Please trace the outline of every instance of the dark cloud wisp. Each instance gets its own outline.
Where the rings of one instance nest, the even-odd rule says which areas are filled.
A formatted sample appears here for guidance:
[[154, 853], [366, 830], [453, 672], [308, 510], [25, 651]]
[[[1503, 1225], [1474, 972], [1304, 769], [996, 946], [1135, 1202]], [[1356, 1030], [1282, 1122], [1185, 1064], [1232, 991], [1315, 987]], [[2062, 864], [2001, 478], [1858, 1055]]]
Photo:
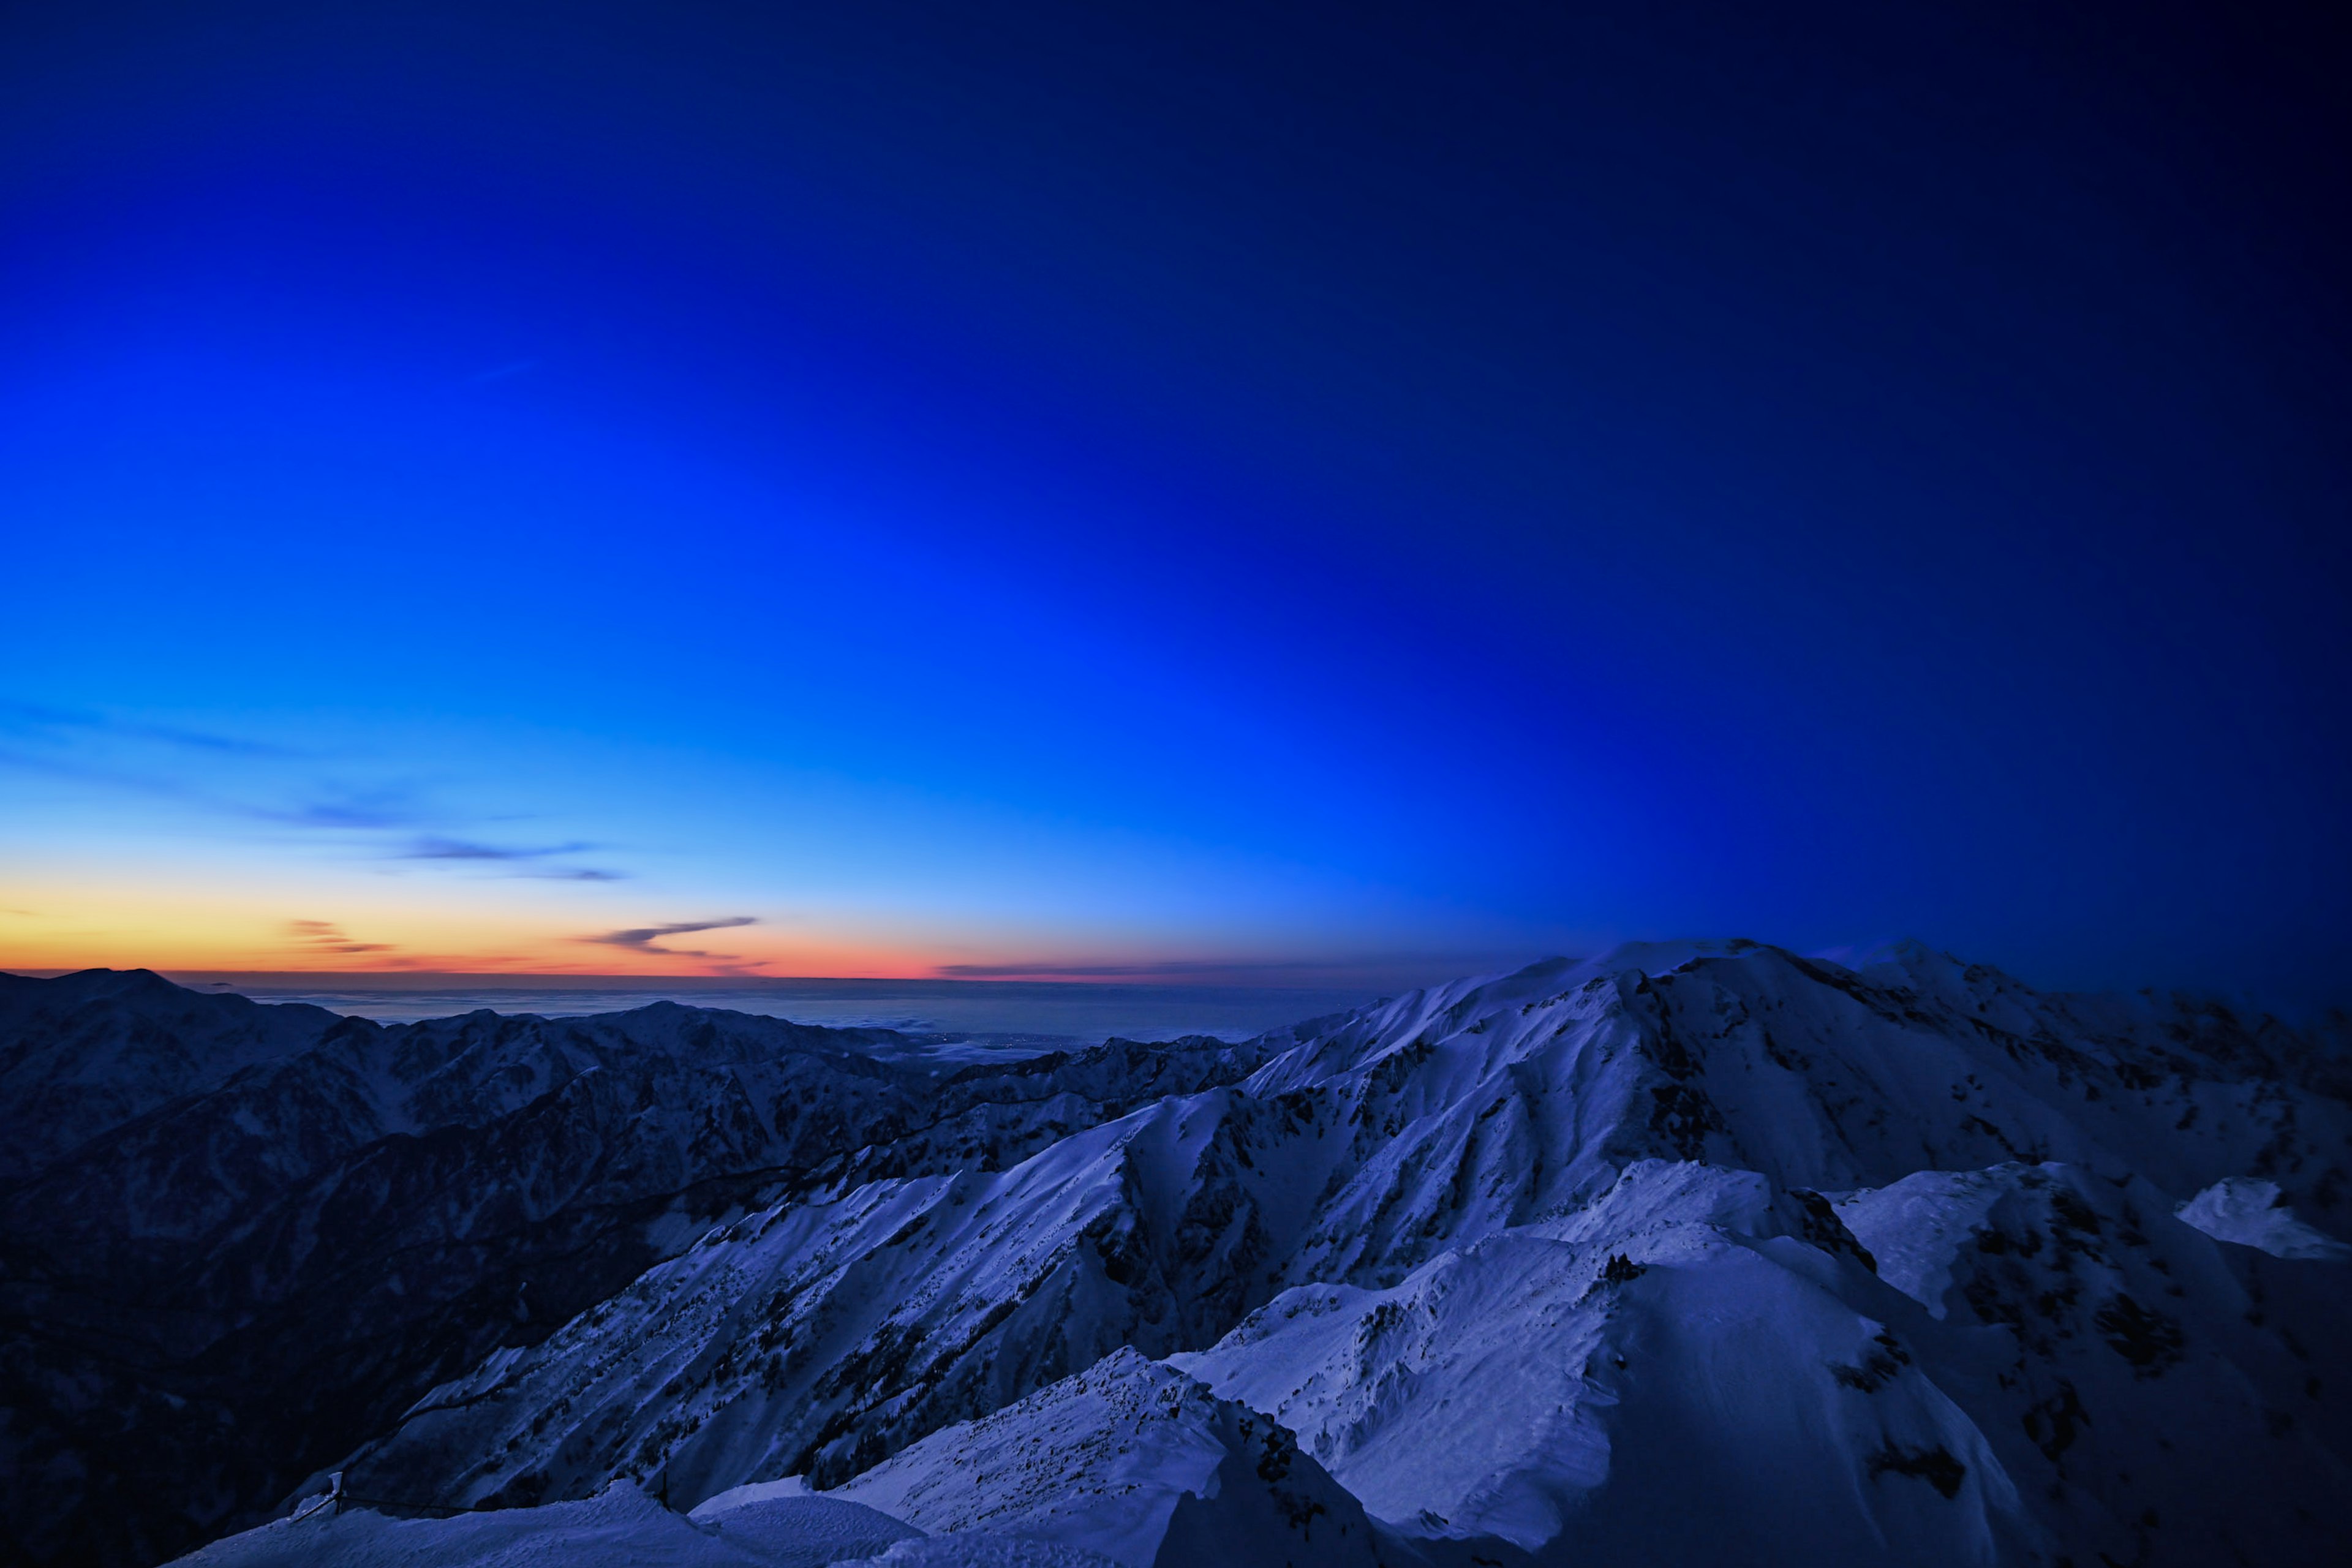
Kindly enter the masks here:
[[287, 922], [287, 931], [300, 945], [311, 951], [341, 954], [357, 954], [394, 951], [391, 944], [355, 942], [335, 922], [312, 920], [293, 920]]
[[698, 950], [684, 950], [656, 945], [661, 939], [704, 931], [741, 927], [758, 923], [756, 917], [734, 916], [708, 921], [677, 922], [650, 927], [625, 929], [577, 939], [586, 942], [627, 948], [642, 952], [728, 963], [741, 963], [738, 956]]
[[267, 758], [294, 758], [304, 754], [275, 744], [179, 727], [112, 719], [103, 715], [21, 702], [0, 702], [0, 726], [22, 730], [79, 731], [151, 741], [199, 752]]
[[423, 836], [415, 839], [396, 857], [403, 859], [479, 861], [529, 861], [581, 852], [593, 847], [579, 842], [538, 847], [499, 846], [437, 836]]

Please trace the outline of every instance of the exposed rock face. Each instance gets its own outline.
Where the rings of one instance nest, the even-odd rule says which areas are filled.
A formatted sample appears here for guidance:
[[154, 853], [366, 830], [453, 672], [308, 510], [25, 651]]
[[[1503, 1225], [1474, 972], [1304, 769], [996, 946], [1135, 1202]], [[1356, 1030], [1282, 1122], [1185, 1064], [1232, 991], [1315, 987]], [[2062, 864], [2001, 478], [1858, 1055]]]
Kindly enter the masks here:
[[147, 972], [92, 971], [48, 982], [0, 973], [0, 1183], [21, 1180], [100, 1133], [183, 1096], [215, 1086], [246, 1067], [304, 1050], [341, 1019], [321, 1009], [300, 1005], [264, 1006], [239, 996], [205, 994], [172, 984]]

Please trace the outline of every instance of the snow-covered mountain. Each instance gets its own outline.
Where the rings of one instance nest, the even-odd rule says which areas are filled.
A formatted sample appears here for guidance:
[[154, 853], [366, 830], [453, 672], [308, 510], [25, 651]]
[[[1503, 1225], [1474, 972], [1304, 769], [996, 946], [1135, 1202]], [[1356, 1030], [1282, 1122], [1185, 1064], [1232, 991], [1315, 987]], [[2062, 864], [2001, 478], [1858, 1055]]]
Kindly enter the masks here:
[[503, 1348], [534, 1342], [686, 1247], [715, 1222], [795, 1194], [877, 1176], [982, 1169], [1016, 1159], [1160, 1095], [1240, 1078], [1259, 1056], [1208, 1038], [964, 1064], [887, 1030], [828, 1030], [667, 1005], [583, 1020], [473, 1015], [402, 1026], [187, 992], [144, 973], [92, 972], [43, 983], [7, 976], [0, 986], [0, 1142], [17, 1161], [0, 1190], [0, 1540], [30, 1562], [145, 1564], [260, 1517], [307, 1473], [387, 1426], [430, 1388]]
[[[861, 1504], [917, 1534], [856, 1552], [891, 1561], [1343, 1563], [2336, 1562], [2352, 1543], [2351, 1079], [2340, 1054], [2272, 1021], [2175, 999], [2053, 997], [1911, 945], [1848, 967], [1736, 942], [1638, 948], [1439, 988], [1235, 1046], [1111, 1047], [958, 1077], [880, 1043], [677, 1008], [564, 1024], [478, 1016], [400, 1031], [352, 1031], [219, 1078], [100, 1134], [0, 1195], [12, 1240], [59, 1205], [114, 1199], [116, 1218], [49, 1221], [53, 1257], [139, 1258], [156, 1233], [207, 1259], [186, 1279], [244, 1281], [256, 1320], [314, 1252], [341, 1188], [377, 1192], [336, 1272], [371, 1322], [425, 1226], [432, 1255], [472, 1258], [469, 1289], [523, 1305], [401, 1363], [409, 1380], [343, 1425], [345, 1495], [413, 1512], [495, 1507], [562, 1540], [648, 1494], [687, 1510], [692, 1540], [771, 1562], [827, 1562], [810, 1503]], [[272, 1525], [212, 1550], [219, 1562], [334, 1561], [325, 1544], [381, 1531], [352, 1509]], [[404, 1523], [401, 1562], [470, 1562], [473, 1514]], [[404, 1142], [450, 1150], [402, 1199], [364, 1174]], [[157, 1167], [230, 1173], [152, 1217]], [[551, 1290], [583, 1235], [602, 1266]], [[326, 1338], [312, 1367], [345, 1366], [358, 1331]], [[316, 1103], [343, 1132], [293, 1139]], [[617, 1152], [567, 1163], [571, 1135]]]

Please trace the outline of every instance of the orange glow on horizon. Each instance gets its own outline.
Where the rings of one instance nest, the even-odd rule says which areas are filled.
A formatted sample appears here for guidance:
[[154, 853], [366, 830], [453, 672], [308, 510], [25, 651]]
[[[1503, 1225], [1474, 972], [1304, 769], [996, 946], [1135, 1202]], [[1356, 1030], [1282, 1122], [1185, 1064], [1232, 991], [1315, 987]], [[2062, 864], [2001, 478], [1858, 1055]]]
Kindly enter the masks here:
[[1076, 979], [1149, 983], [1169, 977], [1150, 963], [1167, 953], [1077, 942], [1060, 932], [1006, 931], [984, 946], [934, 921], [744, 916], [620, 928], [551, 908], [436, 907], [435, 901], [393, 901], [378, 889], [330, 889], [215, 891], [204, 887], [153, 889], [0, 887], [0, 971], [60, 973], [102, 968], [199, 974], [529, 975], [662, 978]]
[[697, 921], [627, 929], [546, 909], [436, 908], [431, 905], [333, 896], [339, 889], [213, 892], [200, 888], [155, 889], [0, 887], [0, 970], [57, 972], [105, 968], [205, 973], [531, 974], [704, 977], [846, 974], [881, 978], [927, 978], [971, 953], [910, 932], [905, 942], [843, 922], [838, 935], [816, 935], [805, 921], [771, 923], [739, 916], [672, 935], [657, 934]]
[[929, 955], [879, 948], [803, 945], [773, 957], [691, 958], [667, 953], [615, 951], [592, 957], [576, 956], [572, 942], [561, 940], [521, 951], [407, 950], [388, 953], [351, 953], [274, 945], [235, 945], [215, 942], [26, 940], [21, 937], [0, 945], [0, 972], [66, 972], [100, 968], [206, 973], [355, 974], [478, 974], [745, 978], [836, 975], [895, 979], [936, 978], [953, 962]]

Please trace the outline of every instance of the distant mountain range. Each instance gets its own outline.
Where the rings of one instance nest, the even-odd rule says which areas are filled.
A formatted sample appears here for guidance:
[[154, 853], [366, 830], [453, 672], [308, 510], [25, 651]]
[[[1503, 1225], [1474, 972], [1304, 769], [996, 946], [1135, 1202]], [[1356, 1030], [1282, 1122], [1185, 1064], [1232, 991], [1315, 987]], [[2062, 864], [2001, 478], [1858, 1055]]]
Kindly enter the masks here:
[[[2352, 1061], [2313, 1035], [2188, 999], [2052, 996], [1911, 944], [1845, 966], [1731, 942], [1639, 948], [1441, 987], [1233, 1044], [1204, 1038], [961, 1063], [887, 1030], [829, 1030], [671, 1004], [587, 1018], [472, 1016], [395, 1026], [189, 992], [137, 971], [0, 984], [0, 1530], [20, 1561], [141, 1568], [226, 1532], [206, 1563], [603, 1562], [1391, 1564], [2337, 1563], [2352, 1553]], [[336, 1474], [350, 1502], [273, 1522]]]

